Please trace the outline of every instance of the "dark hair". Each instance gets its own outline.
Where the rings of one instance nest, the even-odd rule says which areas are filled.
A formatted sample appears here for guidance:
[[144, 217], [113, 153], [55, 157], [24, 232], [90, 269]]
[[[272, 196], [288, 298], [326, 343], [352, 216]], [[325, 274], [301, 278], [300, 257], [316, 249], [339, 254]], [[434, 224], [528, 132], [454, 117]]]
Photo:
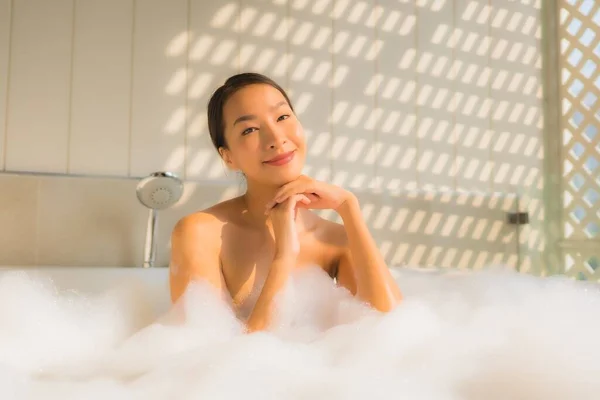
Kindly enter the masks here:
[[209, 101], [207, 112], [209, 133], [214, 146], [217, 150], [221, 147], [227, 148], [225, 137], [225, 133], [223, 115], [223, 108], [227, 100], [237, 91], [249, 85], [256, 84], [266, 84], [271, 86], [278, 90], [283, 95], [293, 112], [293, 107], [285, 91], [275, 82], [271, 79], [259, 73], [251, 73], [247, 72], [234, 75], [228, 78], [225, 83], [214, 92]]

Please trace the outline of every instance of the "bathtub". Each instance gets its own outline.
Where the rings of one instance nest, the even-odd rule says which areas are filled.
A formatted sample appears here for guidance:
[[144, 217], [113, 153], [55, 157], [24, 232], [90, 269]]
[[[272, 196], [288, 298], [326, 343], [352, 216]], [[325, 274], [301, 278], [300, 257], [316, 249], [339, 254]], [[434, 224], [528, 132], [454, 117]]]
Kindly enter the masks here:
[[[165, 309], [165, 303], [170, 302], [169, 285], [169, 269], [162, 267], [147, 268], [137, 267], [75, 266], [41, 266], [31, 267], [9, 266], [0, 266], [0, 278], [3, 272], [12, 271], [22, 271], [34, 278], [46, 278], [51, 280], [59, 291], [74, 291], [86, 295], [98, 295], [119, 285], [126, 285], [130, 283], [137, 283], [142, 285], [152, 298], [154, 307], [158, 310]], [[413, 274], [442, 274], [449, 276], [464, 274], [468, 271], [463, 270], [443, 268], [395, 266], [390, 268], [393, 276], [398, 278], [402, 272]]]
[[[193, 296], [185, 326], [139, 319], [139, 310], [145, 311], [146, 305], [125, 296], [115, 296], [116, 302], [87, 303], [84, 295], [98, 295], [119, 288], [143, 287], [155, 317], [171, 308], [167, 268], [81, 267], [44, 266], [32, 268], [0, 267], [0, 385], [2, 398], [26, 399], [37, 398], [102, 398], [135, 399], [206, 398], [230, 399], [301, 398], [360, 399], [364, 398], [487, 399], [515, 398], [596, 399], [600, 390], [600, 348], [594, 345], [600, 332], [600, 322], [593, 318], [600, 304], [600, 287], [559, 278], [537, 278], [506, 270], [475, 273], [466, 270], [396, 267], [391, 269], [406, 298], [401, 307], [386, 315], [375, 314], [330, 286], [330, 278], [297, 280], [289, 310], [297, 313], [291, 323], [285, 323], [272, 332], [245, 335], [228, 312], [204, 294]], [[79, 305], [60, 300], [53, 306], [54, 298], [22, 283], [31, 277], [50, 280], [60, 293], [77, 292]], [[337, 311], [344, 323], [322, 330], [324, 308], [342, 303]]]
[[49, 277], [56, 282], [57, 286], [63, 289], [74, 289], [89, 293], [98, 293], [109, 288], [117, 282], [125, 280], [137, 280], [154, 289], [158, 295], [164, 296], [168, 287], [168, 268], [154, 268], [112, 267], [96, 266], [92, 267], [72, 266], [43, 266], [31, 267], [9, 266], [0, 266], [0, 273], [8, 271], [20, 270], [32, 274]]
[[156, 268], [112, 267], [96, 266], [92, 267], [74, 266], [40, 266], [34, 267], [0, 266], [0, 279], [3, 273], [10, 271], [18, 271], [23, 272], [35, 279], [49, 279], [59, 292], [69, 291], [75, 292], [84, 296], [96, 296], [120, 286], [125, 287], [136, 284], [141, 287], [151, 302], [150, 306], [156, 315], [160, 315], [168, 310], [170, 303], [168, 268]]

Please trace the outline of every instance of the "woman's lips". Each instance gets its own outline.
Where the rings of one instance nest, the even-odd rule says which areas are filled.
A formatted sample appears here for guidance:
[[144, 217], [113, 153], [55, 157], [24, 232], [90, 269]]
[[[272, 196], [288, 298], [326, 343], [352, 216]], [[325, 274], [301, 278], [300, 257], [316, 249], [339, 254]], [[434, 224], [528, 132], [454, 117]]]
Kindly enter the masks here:
[[292, 151], [285, 153], [275, 157], [270, 160], [263, 162], [266, 164], [274, 166], [279, 166], [284, 165], [290, 162], [294, 157], [295, 151]]

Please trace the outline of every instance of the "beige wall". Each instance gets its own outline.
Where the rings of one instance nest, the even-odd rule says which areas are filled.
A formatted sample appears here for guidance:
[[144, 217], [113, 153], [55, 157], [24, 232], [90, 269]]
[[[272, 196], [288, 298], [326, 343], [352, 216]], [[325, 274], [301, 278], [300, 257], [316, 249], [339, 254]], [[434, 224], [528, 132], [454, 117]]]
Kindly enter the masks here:
[[[288, 89], [308, 135], [309, 151], [306, 173], [364, 193], [409, 190], [522, 194], [534, 220], [521, 246], [525, 269], [537, 269], [526, 258], [544, 249], [538, 221], [542, 218], [542, 108], [540, 38], [540, 0], [449, 1], [249, 0], [207, 2], [202, 0], [111, 0], [0, 0], [0, 169], [9, 172], [23, 171], [88, 176], [68, 185], [96, 185], [96, 177], [115, 176], [115, 185], [135, 185], [132, 179], [160, 169], [176, 172], [190, 184], [216, 181], [237, 185], [234, 177], [227, 176], [209, 140], [204, 109], [211, 92], [230, 74], [247, 70], [265, 72]], [[52, 236], [53, 225], [36, 221], [38, 263], [42, 254], [52, 254], [64, 262], [102, 264], [105, 260], [92, 252], [67, 256], [59, 241], [46, 244], [45, 235]], [[67, 198], [53, 197], [55, 202], [69, 204], [70, 193], [44, 186], [45, 177], [29, 177], [3, 175], [2, 194], [16, 187], [26, 191], [37, 179], [41, 205], [54, 189]], [[111, 207], [140, 210], [133, 195], [122, 193], [123, 199], [111, 199]], [[135, 242], [140, 235], [115, 223], [118, 240]], [[35, 212], [24, 203], [7, 201], [27, 215]], [[15, 220], [7, 217], [4, 236], [9, 237]], [[132, 255], [119, 260], [135, 260], [140, 258]]]
[[[142, 266], [148, 210], [138, 202], [135, 192], [137, 183], [136, 179], [39, 175], [0, 174], [0, 187], [4, 188], [0, 201], [0, 265]], [[505, 223], [506, 213], [517, 209], [516, 197], [508, 195], [485, 195], [421, 192], [387, 192], [357, 191], [365, 219], [387, 262], [391, 265], [435, 266], [477, 268], [490, 263], [503, 263], [516, 267], [519, 260], [516, 228]], [[169, 257], [169, 236], [176, 221], [185, 215], [236, 195], [243, 190], [243, 185], [214, 181], [186, 182], [182, 199], [173, 208], [160, 211], [157, 230], [157, 266], [167, 266]], [[333, 212], [323, 212], [324, 218], [335, 219]]]
[[[0, 198], [0, 265], [71, 265], [94, 266], [141, 266], [143, 262], [143, 253], [148, 214], [148, 210], [136, 198], [136, 179], [14, 174], [0, 174], [0, 186], [3, 194]], [[157, 265], [167, 266], [169, 254], [169, 235], [176, 221], [185, 215], [208, 206], [236, 194], [239, 186], [215, 183], [200, 185], [194, 182], [187, 182], [181, 200], [173, 208], [158, 212], [157, 241]]]

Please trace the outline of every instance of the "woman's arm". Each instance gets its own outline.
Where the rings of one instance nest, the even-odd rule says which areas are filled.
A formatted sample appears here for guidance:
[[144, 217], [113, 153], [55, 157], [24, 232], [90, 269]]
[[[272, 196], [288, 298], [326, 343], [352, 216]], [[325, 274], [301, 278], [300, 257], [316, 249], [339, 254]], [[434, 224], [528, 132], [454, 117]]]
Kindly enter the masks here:
[[388, 311], [395, 307], [402, 299], [400, 291], [374, 241], [362, 216], [357, 199], [352, 193], [340, 187], [313, 179], [302, 174], [297, 179], [282, 186], [275, 194], [273, 199], [266, 206], [267, 210], [296, 194], [304, 194], [310, 202], [299, 206], [315, 209], [335, 209], [343, 220], [344, 226], [341, 233], [346, 235], [347, 239], [346, 249], [340, 257], [338, 264], [338, 281], [359, 297], [381, 311]]
[[251, 332], [267, 328], [273, 316], [275, 297], [285, 285], [296, 263], [300, 248], [299, 240], [296, 225], [296, 208], [298, 203], [308, 204], [309, 200], [303, 195], [297, 194], [290, 197], [272, 209], [268, 213], [272, 224], [275, 243], [275, 255], [264, 285], [253, 310], [247, 321], [247, 331]]
[[225, 284], [219, 261], [220, 241], [219, 235], [215, 235], [215, 217], [209, 214], [200, 212], [186, 216], [177, 222], [171, 234], [171, 253], [169, 278], [171, 299], [174, 304], [183, 295], [189, 283], [196, 279], [202, 279], [208, 282], [224, 299], [228, 299], [229, 294]]
[[381, 254], [362, 216], [358, 201], [354, 195], [349, 194], [347, 200], [342, 203], [336, 210], [342, 219], [347, 239], [347, 246], [339, 261], [338, 268], [339, 282], [364, 301], [368, 302], [375, 308], [384, 312], [389, 311], [399, 304], [402, 299], [402, 295]]
[[296, 261], [295, 257], [283, 257], [275, 256], [266, 279], [265, 283], [254, 307], [246, 323], [248, 333], [261, 330], [267, 328], [271, 321], [273, 316], [274, 310], [275, 297], [285, 285], [290, 275], [291, 270]]

